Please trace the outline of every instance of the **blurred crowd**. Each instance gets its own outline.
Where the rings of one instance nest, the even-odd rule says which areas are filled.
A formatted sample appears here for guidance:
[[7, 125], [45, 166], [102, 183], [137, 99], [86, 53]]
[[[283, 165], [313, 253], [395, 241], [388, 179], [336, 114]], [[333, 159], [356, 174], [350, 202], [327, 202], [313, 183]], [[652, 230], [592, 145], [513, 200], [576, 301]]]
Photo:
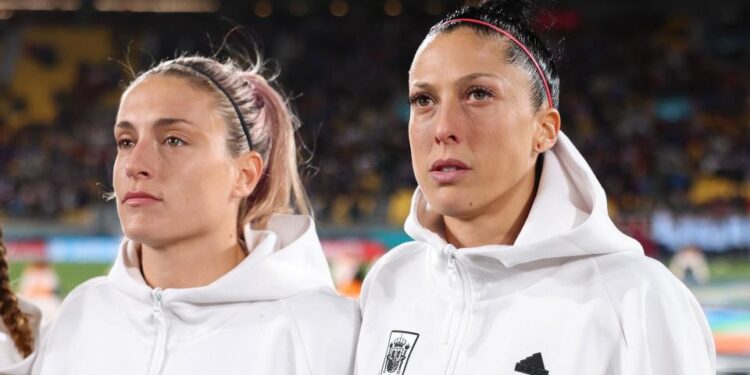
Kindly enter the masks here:
[[[612, 215], [632, 234], [643, 236], [641, 242], [670, 247], [662, 238], [652, 236], [652, 222], [677, 224], [686, 218], [698, 218], [718, 225], [732, 217], [740, 220], [739, 232], [750, 233], [750, 44], [749, 6], [735, 13], [703, 17], [652, 12], [597, 17], [573, 11], [555, 10], [540, 18], [539, 27], [560, 61], [562, 127], [584, 154], [607, 191]], [[408, 142], [407, 72], [414, 52], [436, 16], [424, 13], [404, 14], [398, 17], [378, 16], [353, 12], [347, 17], [303, 17], [285, 22], [272, 19], [255, 19], [248, 24], [265, 55], [276, 60], [282, 72], [278, 82], [292, 97], [303, 124], [300, 134], [306, 148], [300, 154], [306, 163], [303, 174], [319, 220], [332, 225], [383, 224], [399, 226], [405, 217], [415, 182], [411, 170]], [[111, 130], [121, 89], [130, 77], [123, 65], [132, 65], [136, 70], [178, 51], [211, 52], [203, 32], [186, 33], [183, 25], [156, 21], [144, 25], [100, 25], [0, 25], [0, 216], [87, 222], [94, 207], [113, 206], [100, 197], [110, 189], [111, 167], [115, 151]], [[750, 238], [726, 246], [750, 247]]]

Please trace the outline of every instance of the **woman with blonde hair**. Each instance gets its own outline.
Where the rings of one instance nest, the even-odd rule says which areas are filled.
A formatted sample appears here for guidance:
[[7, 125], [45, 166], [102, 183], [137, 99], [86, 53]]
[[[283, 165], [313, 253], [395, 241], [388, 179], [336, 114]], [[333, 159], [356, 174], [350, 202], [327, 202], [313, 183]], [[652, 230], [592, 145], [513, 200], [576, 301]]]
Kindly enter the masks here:
[[125, 239], [110, 275], [83, 283], [66, 298], [38, 353], [33, 374], [351, 374], [359, 321], [357, 304], [336, 294], [298, 173], [294, 133], [299, 123], [281, 94], [262, 76], [260, 62], [245, 70], [235, 61], [192, 56], [165, 61], [138, 76], [122, 95], [114, 130], [117, 153], [113, 175], [114, 195]]

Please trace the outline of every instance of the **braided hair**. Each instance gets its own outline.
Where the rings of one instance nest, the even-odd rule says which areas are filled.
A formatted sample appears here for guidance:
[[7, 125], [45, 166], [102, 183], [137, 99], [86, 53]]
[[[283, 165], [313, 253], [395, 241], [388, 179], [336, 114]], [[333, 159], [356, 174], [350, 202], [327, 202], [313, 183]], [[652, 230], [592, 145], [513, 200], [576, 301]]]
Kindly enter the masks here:
[[20, 311], [17, 297], [10, 286], [9, 275], [9, 266], [6, 258], [7, 254], [7, 249], [2, 241], [2, 228], [0, 228], [0, 312], [3, 322], [9, 333], [18, 351], [24, 358], [31, 354], [33, 350], [34, 341], [28, 317]]

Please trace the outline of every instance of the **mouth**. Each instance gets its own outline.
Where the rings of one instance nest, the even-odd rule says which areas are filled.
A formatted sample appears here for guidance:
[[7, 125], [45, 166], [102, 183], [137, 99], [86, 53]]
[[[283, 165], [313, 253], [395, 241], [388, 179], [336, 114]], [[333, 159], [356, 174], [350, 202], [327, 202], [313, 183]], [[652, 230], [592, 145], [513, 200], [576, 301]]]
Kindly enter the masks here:
[[455, 159], [439, 159], [432, 164], [430, 168], [430, 172], [451, 172], [459, 170], [470, 170], [471, 168], [467, 165], [459, 160]]
[[440, 184], [447, 184], [454, 183], [458, 181], [472, 169], [467, 164], [455, 159], [441, 159], [434, 162], [429, 169], [429, 174], [432, 179]]
[[151, 204], [162, 201], [163, 200], [151, 194], [145, 192], [139, 191], [130, 191], [123, 197], [122, 203], [131, 206], [141, 206]]

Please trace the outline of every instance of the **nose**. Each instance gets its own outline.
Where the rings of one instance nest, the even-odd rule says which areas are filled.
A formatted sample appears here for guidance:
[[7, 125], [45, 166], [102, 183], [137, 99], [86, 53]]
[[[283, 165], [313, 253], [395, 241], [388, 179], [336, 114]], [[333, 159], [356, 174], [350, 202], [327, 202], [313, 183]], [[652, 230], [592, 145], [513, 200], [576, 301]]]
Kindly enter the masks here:
[[462, 141], [462, 137], [460, 133], [461, 115], [459, 105], [446, 102], [438, 108], [438, 114], [436, 120], [434, 142], [438, 145], [458, 144]]
[[144, 179], [148, 179], [154, 176], [152, 151], [147, 142], [139, 141], [130, 150], [124, 164], [125, 173], [128, 178], [137, 180]]

